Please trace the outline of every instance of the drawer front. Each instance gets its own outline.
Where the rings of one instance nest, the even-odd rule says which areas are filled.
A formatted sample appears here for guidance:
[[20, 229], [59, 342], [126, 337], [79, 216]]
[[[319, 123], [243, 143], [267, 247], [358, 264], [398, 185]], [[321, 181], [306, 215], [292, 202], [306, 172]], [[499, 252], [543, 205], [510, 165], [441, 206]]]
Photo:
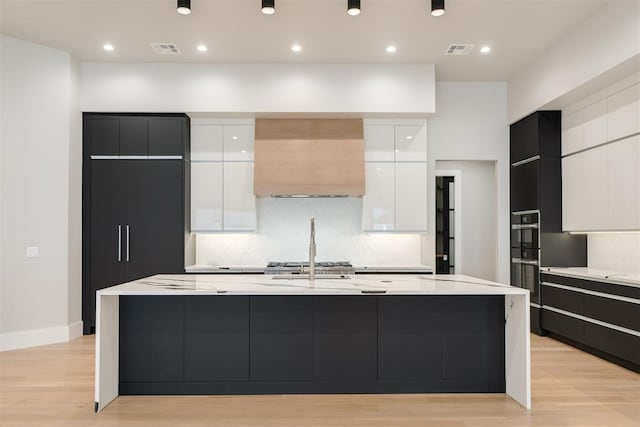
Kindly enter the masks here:
[[583, 315], [584, 313], [584, 294], [581, 293], [549, 286], [543, 283], [542, 288], [542, 302], [543, 306], [549, 305], [550, 306], [573, 313]]
[[640, 332], [640, 304], [590, 295], [584, 295], [584, 316], [629, 329]]
[[586, 323], [581, 320], [555, 312], [545, 308], [543, 308], [542, 321], [543, 329], [553, 332], [580, 343], [584, 343], [584, 324]]
[[585, 322], [585, 344], [596, 349], [636, 364], [640, 364], [640, 337], [629, 334], [598, 325]]
[[640, 299], [640, 287], [628, 286], [596, 281], [577, 278], [559, 275], [551, 274], [547, 272], [542, 272], [541, 276], [543, 282], [559, 284], [593, 291], [636, 299]]

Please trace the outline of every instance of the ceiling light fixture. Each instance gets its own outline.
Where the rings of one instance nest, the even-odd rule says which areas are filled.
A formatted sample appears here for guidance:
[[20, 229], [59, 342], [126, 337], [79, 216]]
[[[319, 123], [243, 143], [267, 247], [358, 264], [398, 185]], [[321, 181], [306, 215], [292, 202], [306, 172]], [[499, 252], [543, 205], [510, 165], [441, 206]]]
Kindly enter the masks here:
[[275, 0], [262, 0], [262, 6], [261, 10], [263, 14], [270, 15], [274, 14], [275, 12]]
[[109, 43], [106, 43], [103, 45], [103, 49], [106, 51], [110, 51], [108, 52], [114, 51], [114, 47], [113, 45]]
[[207, 52], [208, 49], [206, 45], [202, 44], [201, 44], [197, 46], [197, 50], [201, 52]]
[[297, 53], [301, 52], [302, 48], [301, 45], [296, 43], [291, 46], [291, 50], [296, 53]]
[[395, 53], [397, 50], [396, 46], [392, 45], [390, 45], [386, 47], [386, 52], [390, 54]]
[[482, 46], [480, 50], [481, 53], [486, 54], [490, 52], [491, 51], [491, 47], [489, 46]]
[[441, 16], [445, 14], [445, 0], [431, 0], [431, 15], [434, 16]]
[[348, 4], [347, 13], [352, 16], [356, 16], [360, 14], [361, 10], [361, 1], [359, 0], [348, 0]]
[[183, 15], [187, 15], [191, 13], [191, 0], [177, 0], [177, 11], [178, 13]]

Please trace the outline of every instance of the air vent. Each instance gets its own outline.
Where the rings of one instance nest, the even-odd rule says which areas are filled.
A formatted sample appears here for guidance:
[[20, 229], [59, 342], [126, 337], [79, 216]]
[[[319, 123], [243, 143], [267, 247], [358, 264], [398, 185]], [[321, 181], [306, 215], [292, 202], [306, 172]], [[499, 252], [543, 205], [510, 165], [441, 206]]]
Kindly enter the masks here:
[[151, 47], [152, 47], [156, 54], [163, 55], [176, 55], [181, 54], [175, 43], [151, 43]]
[[474, 45], [472, 44], [451, 44], [445, 52], [445, 55], [468, 55], [474, 47]]

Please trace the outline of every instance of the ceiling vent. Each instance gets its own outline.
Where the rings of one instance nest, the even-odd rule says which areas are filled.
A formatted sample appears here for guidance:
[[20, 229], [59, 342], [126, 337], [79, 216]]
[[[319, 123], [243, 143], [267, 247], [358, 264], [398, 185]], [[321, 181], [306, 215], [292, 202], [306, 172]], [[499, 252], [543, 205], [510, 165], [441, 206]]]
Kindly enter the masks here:
[[151, 47], [152, 47], [156, 54], [163, 55], [176, 55], [181, 54], [175, 43], [151, 43]]
[[445, 52], [445, 55], [469, 55], [469, 54], [474, 47], [474, 45], [472, 44], [451, 44]]

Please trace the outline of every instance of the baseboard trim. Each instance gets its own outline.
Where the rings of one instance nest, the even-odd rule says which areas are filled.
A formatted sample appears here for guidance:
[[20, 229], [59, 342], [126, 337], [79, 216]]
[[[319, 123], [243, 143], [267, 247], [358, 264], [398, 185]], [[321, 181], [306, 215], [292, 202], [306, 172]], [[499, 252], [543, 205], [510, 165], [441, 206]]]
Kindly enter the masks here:
[[6, 351], [64, 342], [72, 340], [82, 335], [83, 329], [83, 322], [79, 321], [69, 325], [57, 327], [6, 333], [0, 334], [0, 351]]

